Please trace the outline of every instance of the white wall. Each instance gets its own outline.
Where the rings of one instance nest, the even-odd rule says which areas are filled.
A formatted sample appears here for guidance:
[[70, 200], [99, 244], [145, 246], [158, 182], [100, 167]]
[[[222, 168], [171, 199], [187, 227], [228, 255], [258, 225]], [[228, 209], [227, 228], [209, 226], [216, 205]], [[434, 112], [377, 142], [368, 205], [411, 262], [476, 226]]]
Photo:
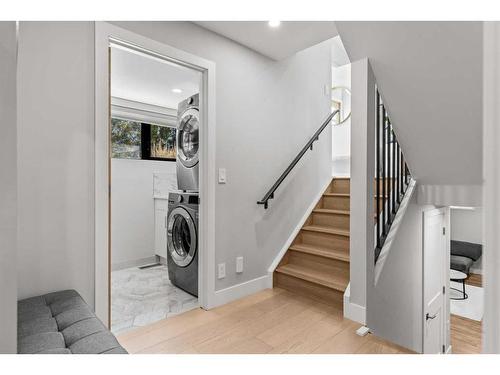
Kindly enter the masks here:
[[16, 63], [17, 55], [16, 22], [0, 22], [0, 88], [0, 118], [2, 122], [2, 134], [0, 138], [0, 267], [0, 353], [17, 353], [17, 287], [16, 276], [17, 228], [17, 188], [16, 147], [17, 143], [16, 126]]
[[[334, 126], [332, 128], [332, 174], [335, 176], [350, 176], [350, 155], [351, 117], [342, 124]], [[351, 88], [351, 64], [347, 64], [342, 66], [332, 68], [332, 87], [342, 87]]]
[[66, 288], [73, 288], [79, 291], [88, 303], [93, 304], [94, 296], [94, 258], [93, 201], [94, 109], [93, 57], [94, 51], [93, 26], [92, 22], [21, 22], [19, 40], [18, 85], [18, 192], [19, 236], [18, 271], [18, 287], [19, 299]]
[[451, 239], [454, 240], [463, 241], [481, 244], [483, 243], [482, 224], [482, 217], [483, 213], [481, 208], [477, 207], [472, 210], [456, 209], [451, 208]]
[[[320, 140], [279, 190], [267, 211], [256, 204], [310, 136], [315, 132], [330, 111], [330, 99], [325, 93], [325, 86], [331, 84], [330, 44], [326, 42], [280, 62], [274, 62], [240, 45], [191, 23], [181, 22], [119, 22], [119, 26], [216, 62], [217, 165], [227, 169], [227, 184], [216, 186], [216, 263], [226, 262], [226, 278], [216, 281], [216, 290], [267, 275], [267, 270], [310, 203], [331, 175], [331, 133], [328, 129]], [[93, 301], [94, 274], [93, 217], [93, 30], [92, 23], [21, 23], [20, 100], [20, 133], [24, 141], [20, 151], [20, 223], [23, 230], [19, 269], [20, 293], [25, 296], [68, 287], [76, 287], [89, 302]], [[243, 255], [245, 267], [243, 274], [235, 274], [235, 259]]]
[[[483, 219], [483, 210], [479, 207], [477, 207], [472, 210], [456, 209], [451, 208], [451, 226], [450, 231], [452, 240], [464, 241], [474, 243], [483, 244], [483, 227], [482, 223]], [[482, 273], [483, 263], [482, 265], [483, 258], [482, 256], [471, 266], [471, 272], [476, 273]]]
[[[351, 154], [350, 229], [350, 291], [349, 300], [344, 302], [344, 313], [349, 318], [364, 324], [366, 317], [366, 299], [367, 267], [371, 261], [373, 265], [374, 234], [373, 215], [374, 210], [373, 203], [374, 160], [375, 148], [374, 142], [375, 136], [375, 79], [368, 59], [363, 59], [352, 63], [352, 89]], [[348, 315], [352, 311], [358, 311], [357, 315]]]
[[111, 260], [113, 269], [137, 265], [142, 262], [146, 262], [155, 256], [154, 241], [154, 209], [153, 186], [153, 173], [160, 173], [173, 176], [175, 180], [176, 166], [175, 162], [125, 159], [112, 159], [111, 168], [112, 179], [111, 184], [111, 215], [112, 219], [111, 236], [112, 251]]
[[500, 175], [498, 165], [500, 158], [500, 129], [498, 125], [500, 121], [500, 71], [498, 67], [500, 59], [500, 22], [484, 22], [483, 26], [484, 32], [483, 46], [484, 44], [483, 75], [482, 79], [483, 85], [483, 140], [484, 144], [483, 153], [483, 162], [484, 190], [482, 207], [484, 211], [484, 245], [485, 271], [483, 279], [485, 295], [485, 311], [483, 321], [483, 353], [500, 353], [500, 209], [500, 203], [498, 191], [500, 190]]

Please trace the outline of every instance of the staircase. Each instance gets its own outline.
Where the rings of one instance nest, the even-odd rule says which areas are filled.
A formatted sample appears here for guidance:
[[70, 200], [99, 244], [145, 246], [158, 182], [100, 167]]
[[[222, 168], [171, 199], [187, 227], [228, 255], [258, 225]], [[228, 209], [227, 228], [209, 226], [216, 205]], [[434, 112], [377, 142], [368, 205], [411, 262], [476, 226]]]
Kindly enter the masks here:
[[349, 273], [350, 199], [350, 178], [334, 178], [326, 190], [278, 266], [274, 273], [274, 286], [289, 290], [295, 293], [305, 295], [331, 305], [342, 305], [344, 292], [350, 280]]
[[[273, 275], [274, 285], [281, 288], [316, 299], [324, 303], [338, 306], [343, 304], [343, 295], [350, 280], [350, 261], [349, 254], [350, 232], [350, 178], [333, 178], [331, 182], [278, 266]], [[390, 194], [392, 178], [386, 178], [386, 193]], [[374, 196], [374, 225], [376, 222], [376, 196]], [[387, 200], [380, 196], [380, 211]], [[376, 190], [377, 181], [374, 181], [374, 190]], [[384, 181], [379, 181], [381, 187]]]

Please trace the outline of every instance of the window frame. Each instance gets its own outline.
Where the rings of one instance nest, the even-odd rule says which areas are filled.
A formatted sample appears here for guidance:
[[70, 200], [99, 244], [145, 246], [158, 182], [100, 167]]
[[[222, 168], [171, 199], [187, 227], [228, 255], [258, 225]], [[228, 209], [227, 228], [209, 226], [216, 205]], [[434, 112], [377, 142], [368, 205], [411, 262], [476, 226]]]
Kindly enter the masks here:
[[[175, 162], [177, 158], [173, 158], [157, 157], [151, 156], [151, 126], [163, 126], [165, 125], [160, 125], [148, 123], [141, 122], [141, 160], [147, 160], [166, 161]], [[176, 140], [175, 147], [177, 148], [177, 139]], [[177, 155], [177, 149], [175, 154]], [[177, 133], [175, 137], [177, 138]], [[165, 126], [168, 127], [170, 126]], [[169, 127], [172, 128], [174, 127]]]
[[[111, 156], [112, 159], [140, 160], [149, 160], [160, 161], [175, 162], [177, 158], [171, 158], [155, 157], [151, 156], [151, 126], [162, 126], [171, 128], [176, 129], [176, 128], [172, 126], [162, 125], [138, 121], [131, 119], [126, 118], [123, 116], [112, 116], [111, 121], [115, 119], [118, 120], [133, 122], [140, 124], [140, 158], [127, 158], [115, 157]], [[176, 135], [176, 150], [177, 148], [177, 133]], [[111, 141], [111, 150], [113, 146], [112, 138]], [[176, 154], [177, 156], [177, 149]]]

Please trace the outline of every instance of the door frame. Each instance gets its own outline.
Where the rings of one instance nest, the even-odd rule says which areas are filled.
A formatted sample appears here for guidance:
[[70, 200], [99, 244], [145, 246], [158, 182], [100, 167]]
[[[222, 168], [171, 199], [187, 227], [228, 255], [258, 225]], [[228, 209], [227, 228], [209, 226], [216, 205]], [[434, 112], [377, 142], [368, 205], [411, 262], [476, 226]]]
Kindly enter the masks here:
[[444, 268], [442, 271], [443, 278], [442, 283], [445, 288], [443, 296], [443, 315], [442, 324], [443, 344], [445, 348], [443, 352], [447, 353], [451, 352], [450, 331], [450, 313], [449, 290], [449, 281], [450, 247], [449, 243], [450, 237], [450, 227], [449, 223], [450, 217], [449, 212], [449, 208], [442, 207], [424, 210], [422, 213], [422, 315], [421, 319], [422, 323], [422, 353], [425, 353], [425, 328], [426, 320], [425, 316], [426, 312], [425, 289], [425, 254], [426, 250], [425, 246], [426, 224], [425, 216], [432, 215], [443, 215], [443, 220], [442, 224], [445, 231]]
[[96, 315], [108, 326], [110, 325], [110, 279], [111, 273], [110, 250], [110, 141], [109, 137], [110, 101], [110, 69], [109, 50], [110, 42], [117, 43], [128, 47], [199, 71], [202, 75], [202, 88], [200, 92], [200, 117], [204, 126], [200, 127], [199, 183], [200, 191], [199, 224], [199, 301], [202, 308], [208, 309], [212, 307], [215, 295], [215, 195], [216, 177], [215, 140], [216, 133], [215, 110], [215, 63], [111, 24], [106, 22], [98, 21], [95, 25], [95, 120], [95, 158], [94, 162], [95, 170], [94, 212], [95, 224], [95, 292], [94, 303]]

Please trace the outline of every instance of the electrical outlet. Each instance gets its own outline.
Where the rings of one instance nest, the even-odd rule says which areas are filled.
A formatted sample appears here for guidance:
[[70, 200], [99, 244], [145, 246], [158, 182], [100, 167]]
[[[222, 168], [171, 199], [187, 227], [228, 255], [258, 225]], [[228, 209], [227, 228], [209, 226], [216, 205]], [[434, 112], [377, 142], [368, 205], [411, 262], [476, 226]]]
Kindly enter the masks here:
[[236, 260], [236, 273], [242, 273], [243, 271], [243, 257], [237, 257]]
[[221, 279], [225, 277], [226, 275], [225, 263], [219, 263], [218, 266], [218, 279]]

